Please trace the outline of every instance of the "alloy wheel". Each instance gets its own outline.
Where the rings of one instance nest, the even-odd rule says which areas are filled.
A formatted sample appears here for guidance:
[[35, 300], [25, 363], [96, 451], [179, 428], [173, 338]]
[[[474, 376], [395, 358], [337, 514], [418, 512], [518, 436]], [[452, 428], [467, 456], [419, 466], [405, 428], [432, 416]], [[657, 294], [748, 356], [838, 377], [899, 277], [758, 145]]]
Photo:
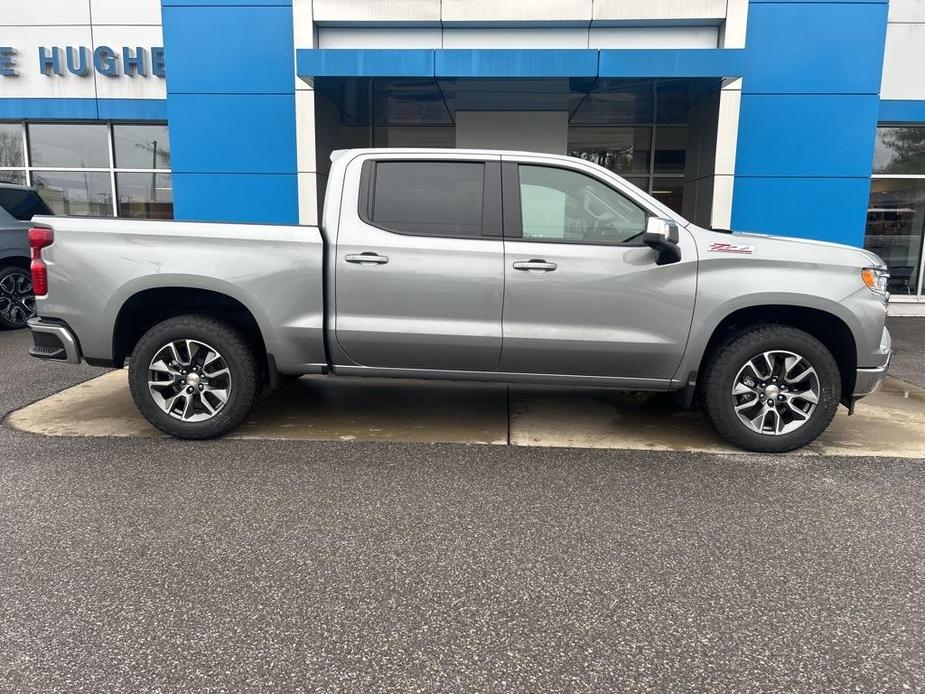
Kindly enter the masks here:
[[172, 417], [187, 422], [202, 422], [214, 417], [226, 406], [232, 387], [232, 377], [227, 363], [219, 351], [199, 340], [186, 339], [171, 341], [156, 352], [149, 365], [148, 386], [150, 394], [159, 407]]
[[734, 410], [742, 423], [754, 432], [774, 436], [788, 434], [800, 428], [810, 419], [819, 401], [820, 383], [816, 371], [806, 358], [792, 351], [780, 350], [764, 351], [750, 359], [738, 370], [731, 393]]
[[5, 275], [0, 281], [0, 318], [13, 325], [25, 326], [27, 321], [35, 315], [35, 299], [33, 295], [33, 288], [30, 274], [23, 270], [17, 268]]

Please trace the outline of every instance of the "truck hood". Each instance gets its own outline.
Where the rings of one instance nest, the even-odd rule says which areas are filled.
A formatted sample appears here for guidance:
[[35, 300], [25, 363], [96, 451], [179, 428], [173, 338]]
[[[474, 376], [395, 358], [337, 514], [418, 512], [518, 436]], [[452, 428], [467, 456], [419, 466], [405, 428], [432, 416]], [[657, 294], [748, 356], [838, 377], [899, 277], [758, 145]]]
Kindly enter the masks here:
[[[723, 253], [795, 261], [816, 262], [833, 265], [847, 265], [855, 267], [886, 267], [884, 261], [876, 254], [861, 248], [849, 245], [804, 238], [779, 236], [750, 232], [705, 230], [699, 228], [694, 232], [701, 240], [701, 251], [707, 256], [717, 256]], [[732, 248], [724, 249], [722, 244], [729, 244]]]

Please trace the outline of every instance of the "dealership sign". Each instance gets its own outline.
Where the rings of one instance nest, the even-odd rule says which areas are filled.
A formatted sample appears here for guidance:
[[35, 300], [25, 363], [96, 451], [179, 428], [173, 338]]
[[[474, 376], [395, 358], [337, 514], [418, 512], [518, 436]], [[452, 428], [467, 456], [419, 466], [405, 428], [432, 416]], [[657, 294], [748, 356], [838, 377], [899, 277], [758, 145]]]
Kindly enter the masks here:
[[[116, 49], [105, 46], [99, 46], [92, 50], [84, 46], [39, 46], [37, 56], [39, 72], [49, 77], [70, 75], [85, 76], [93, 71], [106, 77], [135, 76], [146, 77], [150, 75], [163, 78], [165, 74], [163, 47], [123, 47]], [[20, 55], [14, 47], [0, 46], [0, 77], [15, 77], [19, 75]]]

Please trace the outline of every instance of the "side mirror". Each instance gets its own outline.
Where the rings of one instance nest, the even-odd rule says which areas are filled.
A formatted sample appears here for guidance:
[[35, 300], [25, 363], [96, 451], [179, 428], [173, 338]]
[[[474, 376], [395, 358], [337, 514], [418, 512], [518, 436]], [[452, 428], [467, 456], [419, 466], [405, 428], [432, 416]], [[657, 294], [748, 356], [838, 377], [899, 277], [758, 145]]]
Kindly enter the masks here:
[[643, 235], [643, 242], [657, 252], [656, 265], [668, 264], [680, 261], [681, 255], [678, 245], [680, 236], [677, 224], [669, 219], [654, 217], [650, 217], [647, 221], [646, 229]]

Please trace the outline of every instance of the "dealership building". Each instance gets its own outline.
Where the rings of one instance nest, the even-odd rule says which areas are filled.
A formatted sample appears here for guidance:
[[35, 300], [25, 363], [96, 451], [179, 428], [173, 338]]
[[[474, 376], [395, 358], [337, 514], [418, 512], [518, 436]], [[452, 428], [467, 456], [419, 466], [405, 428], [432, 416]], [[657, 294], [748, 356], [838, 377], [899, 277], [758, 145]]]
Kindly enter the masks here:
[[36, 185], [56, 213], [290, 224], [317, 224], [332, 150], [369, 146], [476, 147], [549, 151], [583, 157], [608, 167], [700, 225], [830, 240], [870, 248], [890, 264], [894, 302], [925, 305], [923, 242], [925, 205], [925, 0], [256, 0], [5, 0], [0, 18], [0, 180]]

